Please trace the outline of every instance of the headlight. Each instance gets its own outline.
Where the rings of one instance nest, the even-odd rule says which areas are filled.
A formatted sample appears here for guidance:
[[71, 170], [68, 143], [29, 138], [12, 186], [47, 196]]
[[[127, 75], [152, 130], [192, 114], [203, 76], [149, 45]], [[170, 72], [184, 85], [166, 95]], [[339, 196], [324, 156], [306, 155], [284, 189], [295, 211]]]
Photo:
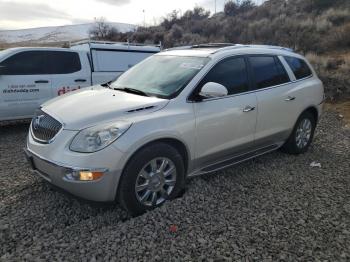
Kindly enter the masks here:
[[132, 123], [121, 121], [110, 123], [96, 126], [85, 129], [79, 132], [74, 138], [70, 145], [70, 150], [77, 152], [86, 153], [90, 153], [95, 152], [101, 150], [109, 145], [119, 138], [122, 134], [128, 130]]

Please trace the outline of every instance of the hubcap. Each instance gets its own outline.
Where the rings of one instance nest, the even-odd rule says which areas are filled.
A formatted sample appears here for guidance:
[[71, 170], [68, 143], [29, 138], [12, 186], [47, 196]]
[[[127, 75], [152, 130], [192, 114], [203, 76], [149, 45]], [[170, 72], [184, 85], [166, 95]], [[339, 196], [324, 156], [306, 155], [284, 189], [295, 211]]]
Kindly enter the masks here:
[[300, 122], [300, 123], [296, 131], [296, 143], [297, 147], [301, 149], [307, 146], [311, 137], [312, 128], [312, 124], [310, 120], [306, 118]]
[[141, 170], [138, 175], [136, 180], [135, 189], [136, 196], [139, 202], [146, 206], [155, 206], [160, 204], [164, 202], [169, 196], [172, 192], [175, 186], [176, 182], [176, 168], [174, 163], [170, 159], [162, 157], [163, 158], [156, 158], [147, 163]]

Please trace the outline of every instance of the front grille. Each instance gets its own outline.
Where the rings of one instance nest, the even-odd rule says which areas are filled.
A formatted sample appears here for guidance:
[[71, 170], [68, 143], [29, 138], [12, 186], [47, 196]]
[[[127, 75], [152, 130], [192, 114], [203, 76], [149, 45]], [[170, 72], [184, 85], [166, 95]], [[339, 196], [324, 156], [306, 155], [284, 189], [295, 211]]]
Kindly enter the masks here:
[[37, 110], [34, 117], [33, 117], [31, 125], [31, 129], [33, 137], [36, 141], [43, 143], [50, 143], [52, 140], [61, 129], [62, 128], [62, 124], [58, 121], [52, 117], [41, 110]]

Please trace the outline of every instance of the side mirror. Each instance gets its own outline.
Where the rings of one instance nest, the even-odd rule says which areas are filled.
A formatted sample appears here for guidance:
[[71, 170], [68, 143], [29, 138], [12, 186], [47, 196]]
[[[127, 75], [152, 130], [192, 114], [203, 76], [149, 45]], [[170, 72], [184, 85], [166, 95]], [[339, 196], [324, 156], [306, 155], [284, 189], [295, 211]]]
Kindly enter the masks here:
[[199, 93], [200, 96], [206, 98], [213, 98], [226, 96], [228, 93], [228, 91], [226, 87], [218, 83], [212, 82], [208, 82], [202, 87], [200, 92]]

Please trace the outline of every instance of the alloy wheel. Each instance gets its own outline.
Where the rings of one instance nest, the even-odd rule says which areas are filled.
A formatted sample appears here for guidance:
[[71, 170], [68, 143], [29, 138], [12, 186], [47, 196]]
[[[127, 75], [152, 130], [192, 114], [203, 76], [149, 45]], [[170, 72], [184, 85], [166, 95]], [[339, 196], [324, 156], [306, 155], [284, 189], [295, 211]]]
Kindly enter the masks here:
[[135, 189], [136, 196], [139, 202], [144, 205], [151, 207], [156, 206], [162, 203], [167, 200], [169, 196], [172, 192], [175, 186], [176, 182], [176, 178], [177, 174], [175, 164], [170, 159], [163, 157], [153, 159], [146, 164], [141, 170], [138, 175], [136, 180]]
[[312, 132], [312, 124], [309, 118], [304, 118], [300, 123], [296, 131], [296, 135], [295, 140], [296, 138], [296, 143], [297, 147], [301, 149], [307, 146], [310, 140]]

